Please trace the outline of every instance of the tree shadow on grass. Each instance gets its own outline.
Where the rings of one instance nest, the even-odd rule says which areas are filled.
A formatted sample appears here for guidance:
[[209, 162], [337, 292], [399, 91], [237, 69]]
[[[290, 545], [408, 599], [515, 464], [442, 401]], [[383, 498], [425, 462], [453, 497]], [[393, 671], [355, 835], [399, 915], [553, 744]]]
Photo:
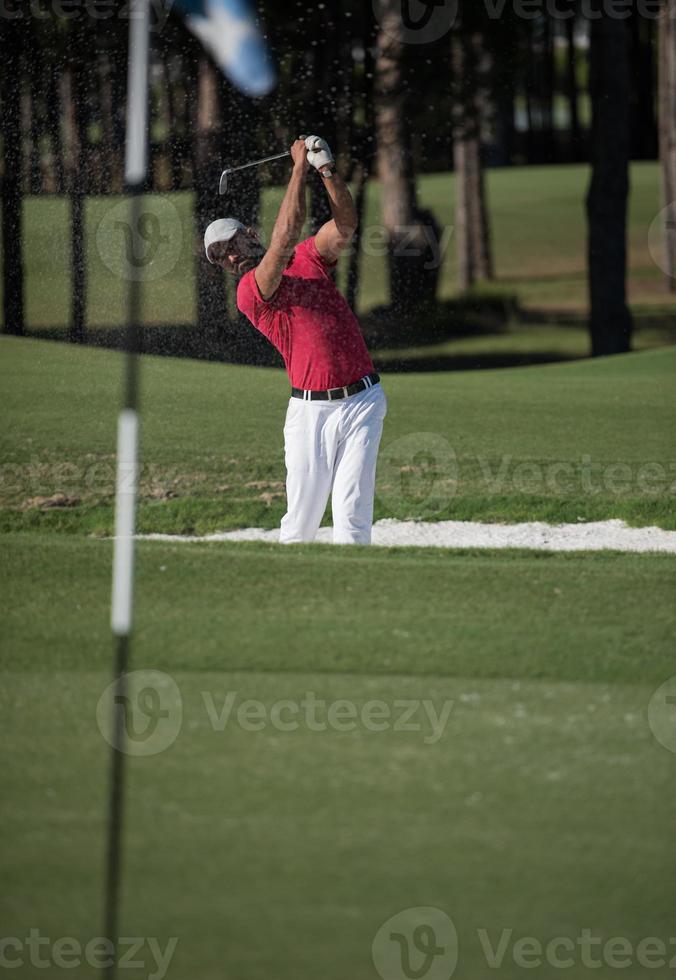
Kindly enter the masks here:
[[[432, 309], [404, 318], [391, 308], [381, 307], [359, 318], [377, 370], [388, 373], [431, 372], [492, 369], [544, 364], [579, 359], [578, 355], [557, 350], [506, 350], [455, 354], [448, 351], [426, 354], [424, 350], [455, 339], [500, 336], [520, 325], [527, 331], [531, 325], [567, 327], [578, 331], [586, 326], [586, 317], [581, 313], [521, 310], [514, 296], [470, 297], [437, 303]], [[242, 319], [237, 321], [226, 321], [208, 333], [199, 331], [193, 324], [149, 325], [143, 327], [143, 351], [148, 354], [265, 367], [283, 368], [282, 359], [269, 342]], [[676, 314], [647, 313], [635, 315], [636, 330], [651, 329], [663, 332], [665, 343], [676, 342]], [[86, 345], [120, 350], [125, 348], [126, 330], [122, 327], [92, 327], [87, 332]], [[64, 342], [69, 340], [68, 327], [47, 327], [30, 330], [27, 336]]]
[[[588, 322], [588, 313], [575, 311], [529, 308], [519, 310], [519, 322], [526, 325], [536, 324], [541, 325], [551, 325], [581, 329], [586, 329]], [[660, 330], [676, 339], [676, 311], [670, 310], [641, 310], [632, 312], [636, 332], [649, 329]]]
[[376, 354], [373, 359], [376, 370], [382, 373], [414, 373], [441, 372], [496, 369], [539, 365], [551, 363], [579, 360], [580, 358], [573, 355], [567, 355], [559, 351], [546, 352], [540, 351], [524, 351], [520, 352], [492, 354], [442, 354], [425, 357], [397, 358], [379, 359]]
[[[370, 351], [421, 348], [456, 338], [504, 333], [518, 314], [516, 299], [510, 296], [440, 302], [427, 310], [405, 317], [389, 307], [381, 307], [359, 318]], [[269, 342], [243, 319], [225, 320], [207, 333], [190, 324], [166, 325], [144, 325], [142, 332], [143, 353], [163, 356], [180, 357], [258, 366], [283, 366], [282, 359]], [[126, 330], [120, 326], [100, 326], [87, 329], [86, 345], [120, 350], [125, 348]], [[33, 328], [28, 335], [36, 338], [69, 341], [68, 327]]]
[[427, 308], [422, 308], [413, 315], [403, 316], [397, 309], [390, 306], [377, 307], [359, 318], [368, 345], [371, 351], [431, 346], [450, 340], [476, 336], [503, 335], [520, 316], [517, 296], [510, 295], [467, 297], [452, 300], [440, 301]]
[[[539, 364], [568, 359], [559, 352], [525, 351], [471, 354], [424, 354], [424, 348], [448, 339], [448, 334], [435, 335], [434, 340], [425, 340], [414, 334], [393, 333], [389, 337], [390, 344], [373, 344], [367, 338], [376, 370], [385, 373], [396, 373], [473, 370]], [[283, 362], [279, 354], [262, 338], [254, 337], [255, 345], [247, 334], [238, 337], [234, 332], [227, 338], [203, 337], [190, 325], [160, 327], [148, 326], [143, 327], [143, 354], [263, 367], [283, 368]], [[121, 328], [95, 328], [88, 332], [86, 346], [117, 350], [125, 350], [125, 330]], [[45, 328], [31, 331], [27, 336], [37, 339], [65, 342], [69, 340], [67, 328]], [[378, 350], [384, 352], [387, 348], [402, 349], [402, 356], [378, 356]], [[416, 344], [416, 353], [406, 356], [405, 347]], [[483, 330], [482, 336], [496, 331]], [[464, 337], [473, 335], [465, 332]]]
[[[201, 332], [193, 324], [174, 324], [170, 325], [144, 325], [141, 332], [142, 352], [146, 354], [258, 366], [280, 367], [284, 364], [281, 358], [264, 337], [247, 325], [228, 324], [220, 330], [207, 333]], [[124, 327], [90, 327], [87, 332], [85, 346], [124, 351], [126, 343], [126, 331]], [[66, 327], [49, 327], [30, 330], [26, 335], [32, 338], [68, 342], [70, 338]]]

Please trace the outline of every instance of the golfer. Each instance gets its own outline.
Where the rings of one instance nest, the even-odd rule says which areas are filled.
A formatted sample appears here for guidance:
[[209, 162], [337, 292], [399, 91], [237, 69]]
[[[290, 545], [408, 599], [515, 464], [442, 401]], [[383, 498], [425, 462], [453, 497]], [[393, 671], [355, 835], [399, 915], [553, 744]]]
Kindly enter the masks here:
[[[329, 273], [356, 230], [357, 215], [348, 189], [337, 173], [329, 146], [319, 137], [295, 140], [290, 150], [294, 168], [266, 251], [254, 230], [231, 218], [216, 220], [205, 230], [206, 257], [238, 277], [237, 306], [281, 353], [292, 385], [284, 430], [286, 470], [287, 510], [281, 522], [280, 541], [286, 543], [314, 541], [331, 494], [334, 544], [370, 544], [377, 456], [387, 404], [357, 320]], [[306, 213], [306, 179], [310, 166], [319, 171], [330, 201], [332, 217], [314, 236], [298, 243]]]

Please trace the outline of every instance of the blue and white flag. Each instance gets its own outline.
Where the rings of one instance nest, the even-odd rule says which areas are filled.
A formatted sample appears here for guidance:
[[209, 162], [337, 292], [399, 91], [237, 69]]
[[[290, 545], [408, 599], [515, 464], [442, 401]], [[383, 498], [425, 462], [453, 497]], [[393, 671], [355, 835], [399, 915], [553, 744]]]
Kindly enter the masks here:
[[183, 17], [187, 27], [200, 41], [235, 87], [247, 95], [257, 97], [267, 95], [276, 85], [276, 74], [265, 42], [257, 25], [254, 10], [248, 0], [174, 0], [175, 7]]

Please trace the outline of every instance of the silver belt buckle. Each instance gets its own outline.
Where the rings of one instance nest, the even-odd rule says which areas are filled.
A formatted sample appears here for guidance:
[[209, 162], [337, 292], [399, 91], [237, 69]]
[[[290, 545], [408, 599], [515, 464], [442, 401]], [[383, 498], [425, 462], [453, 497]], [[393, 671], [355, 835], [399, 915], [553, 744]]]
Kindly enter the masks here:
[[344, 386], [342, 390], [343, 390], [343, 397], [348, 397], [348, 390], [347, 386]]

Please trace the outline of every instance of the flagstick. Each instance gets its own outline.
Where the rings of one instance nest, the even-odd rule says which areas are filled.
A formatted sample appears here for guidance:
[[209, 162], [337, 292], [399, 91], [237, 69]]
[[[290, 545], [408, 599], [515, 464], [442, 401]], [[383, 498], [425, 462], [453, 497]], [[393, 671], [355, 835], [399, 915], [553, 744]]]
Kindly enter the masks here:
[[[112, 736], [112, 744], [104, 917], [104, 934], [113, 945], [112, 955], [105, 972], [106, 980], [114, 980], [117, 974], [117, 953], [124, 791], [124, 764], [126, 747], [125, 718], [127, 691], [127, 674], [133, 617], [134, 569], [134, 538], [138, 472], [138, 357], [140, 346], [141, 282], [133, 276], [129, 280], [124, 401], [118, 420], [117, 449], [117, 468], [111, 621], [116, 646]], [[141, 199], [147, 171], [148, 119], [149, 0], [137, 0], [130, 5], [125, 183], [131, 196], [130, 223], [134, 248], [141, 214]]]

